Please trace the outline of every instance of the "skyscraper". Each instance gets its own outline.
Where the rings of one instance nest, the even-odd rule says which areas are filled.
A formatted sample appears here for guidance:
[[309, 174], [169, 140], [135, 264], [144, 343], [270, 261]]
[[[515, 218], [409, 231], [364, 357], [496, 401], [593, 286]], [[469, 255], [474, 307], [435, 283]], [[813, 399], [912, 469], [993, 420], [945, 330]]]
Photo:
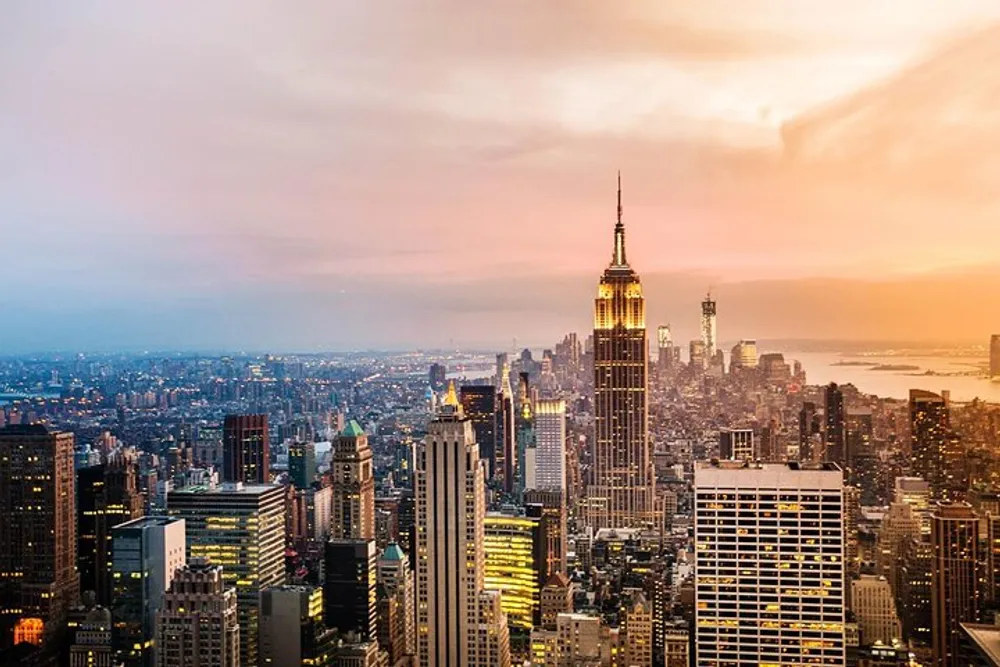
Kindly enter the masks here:
[[323, 589], [324, 619], [327, 626], [341, 633], [357, 633], [365, 641], [375, 641], [377, 637], [376, 629], [377, 609], [376, 587], [377, 583], [377, 552], [374, 539], [335, 538], [327, 542], [325, 548], [325, 577]]
[[539, 519], [500, 513], [488, 513], [485, 519], [485, 589], [502, 593], [501, 605], [506, 615], [509, 627], [528, 633], [540, 620], [539, 610], [540, 592], [545, 580], [544, 546], [541, 539]]
[[380, 646], [389, 653], [389, 665], [398, 665], [408, 656], [416, 656], [416, 639], [414, 585], [412, 572], [406, 555], [397, 543], [392, 542], [384, 550], [377, 563], [377, 582], [379, 599], [378, 634]]
[[978, 613], [985, 606], [986, 594], [982, 573], [986, 557], [979, 540], [979, 519], [969, 504], [964, 503], [937, 504], [932, 513], [932, 532], [933, 558], [931, 588], [932, 624], [932, 646], [936, 667], [950, 667], [957, 664], [960, 635], [959, 623], [979, 622]]
[[535, 407], [536, 463], [535, 488], [542, 491], [553, 491], [566, 492], [566, 406], [564, 400], [543, 399], [536, 402]]
[[523, 370], [519, 375], [519, 405], [516, 418], [516, 437], [517, 451], [515, 468], [516, 486], [517, 493], [523, 493], [525, 487], [528, 482], [529, 472], [534, 473], [535, 471], [529, 458], [529, 451], [533, 457], [536, 452], [536, 444], [535, 421], [529, 385], [529, 373]]
[[964, 476], [964, 452], [960, 442], [951, 430], [950, 413], [947, 394], [937, 394], [922, 390], [911, 390], [909, 398], [911, 441], [911, 461], [914, 474], [928, 481], [935, 497], [950, 500], [958, 499], [965, 492], [967, 485]]
[[130, 665], [152, 665], [152, 647], [155, 636], [155, 616], [161, 607], [164, 595], [170, 586], [176, 571], [186, 563], [186, 532], [184, 520], [161, 516], [146, 516], [115, 526], [111, 529], [112, 551], [113, 604], [112, 611], [115, 626], [114, 643], [118, 655]]
[[994, 334], [991, 336], [990, 349], [990, 374], [991, 378], [1000, 378], [1000, 334]]
[[491, 385], [467, 385], [461, 387], [461, 402], [465, 413], [472, 423], [476, 439], [480, 452], [480, 458], [488, 464], [487, 478], [492, 478], [496, 473], [497, 421], [497, 389]]
[[704, 345], [705, 354], [708, 359], [712, 359], [716, 356], [717, 344], [716, 315], [716, 303], [712, 298], [710, 291], [701, 305], [701, 339]]
[[505, 362], [501, 369], [497, 399], [497, 424], [496, 447], [494, 457], [494, 478], [500, 482], [500, 486], [509, 493], [514, 490], [516, 467], [516, 414], [512, 387], [510, 382], [509, 367]]
[[45, 649], [53, 647], [65, 625], [68, 610], [79, 598], [79, 577], [76, 567], [77, 548], [76, 495], [74, 487], [74, 438], [72, 433], [52, 431], [41, 425], [14, 425], [0, 428], [0, 531], [0, 598], [3, 602], [0, 623], [4, 634], [0, 639], [0, 648], [10, 645], [19, 628], [27, 635], [38, 636]]
[[846, 417], [843, 393], [836, 383], [830, 383], [825, 390], [825, 428], [824, 435], [826, 447], [824, 459], [838, 464], [842, 467], [846, 467]]
[[288, 449], [288, 457], [289, 476], [294, 486], [299, 489], [306, 489], [310, 487], [316, 476], [317, 470], [315, 444], [311, 442], [292, 443]]
[[446, 384], [447, 370], [446, 365], [435, 363], [429, 367], [428, 376], [430, 386], [433, 391], [438, 392], [443, 390]]
[[286, 488], [278, 485], [244, 485], [240, 483], [227, 483], [220, 488], [193, 486], [170, 492], [168, 496], [168, 514], [186, 520], [188, 559], [203, 557], [223, 566], [228, 577], [235, 578], [240, 629], [240, 665], [256, 665], [258, 657], [258, 629], [260, 593], [263, 589], [285, 584], [285, 510]]
[[544, 570], [542, 574], [543, 583], [556, 573], [566, 574], [567, 570], [567, 519], [566, 492], [552, 491], [529, 490], [525, 494], [524, 502], [527, 516], [538, 519], [541, 541], [544, 552]]
[[170, 590], [163, 597], [163, 605], [156, 622], [156, 667], [237, 667], [248, 664], [240, 661], [241, 633], [237, 618], [237, 597], [234, 588], [226, 586], [222, 567], [212, 564], [205, 558], [195, 558], [174, 575]]
[[833, 464], [820, 469], [804, 469], [798, 465], [722, 463], [698, 465], [695, 470], [696, 612], [696, 664], [738, 664], [749, 661], [755, 664], [796, 665], [811, 663], [845, 665], [844, 553], [842, 472]]
[[464, 415], [452, 386], [440, 412], [428, 427], [428, 435], [418, 451], [415, 478], [417, 557], [417, 639], [419, 664], [423, 667], [510, 665], [509, 640], [505, 616], [499, 606], [499, 595], [485, 591], [485, 555], [484, 551], [485, 491], [484, 471], [470, 421]]
[[254, 415], [227, 415], [224, 420], [223, 455], [223, 480], [227, 482], [241, 482], [247, 484], [270, 484], [270, 445], [267, 414]]
[[645, 321], [645, 303], [639, 278], [627, 262], [619, 175], [618, 214], [614, 235], [614, 248], [611, 262], [601, 278], [595, 303], [594, 350], [594, 387], [595, 433], [593, 464], [593, 482], [587, 492], [589, 523], [595, 527], [632, 527], [652, 524], [654, 480], [648, 440], [648, 410], [647, 401], [648, 345]]
[[323, 623], [323, 591], [320, 587], [302, 586], [280, 586], [262, 590], [260, 626], [260, 666], [269, 667], [312, 665], [320, 666], [328, 664], [331, 658], [335, 633]]
[[106, 463], [77, 470], [78, 510], [78, 563], [81, 591], [95, 591], [97, 604], [110, 606], [112, 589], [111, 566], [112, 527], [143, 516], [144, 501], [137, 485], [137, 467], [134, 453], [119, 452], [111, 455]]
[[898, 616], [891, 586], [885, 577], [864, 574], [851, 582], [851, 611], [855, 614], [859, 627], [862, 645], [871, 645], [878, 642], [891, 646], [893, 640], [902, 640], [902, 626]]
[[351, 420], [335, 442], [331, 460], [331, 471], [333, 479], [333, 502], [331, 536], [338, 539], [375, 539], [374, 480], [372, 453], [368, 445], [367, 435], [356, 421]]

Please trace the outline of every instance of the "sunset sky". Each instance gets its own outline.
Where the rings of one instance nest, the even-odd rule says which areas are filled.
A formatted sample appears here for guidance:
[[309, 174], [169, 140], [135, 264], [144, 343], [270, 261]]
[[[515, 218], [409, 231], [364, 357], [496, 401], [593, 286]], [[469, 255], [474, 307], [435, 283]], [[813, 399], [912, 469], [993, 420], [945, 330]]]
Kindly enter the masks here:
[[996, 0], [680, 0], [301, 1], [219, 0], [41, 2], [17, 0], [6, 4], [0, 24], [0, 272], [0, 352], [114, 348], [299, 350], [462, 345], [551, 344], [567, 330], [587, 332], [598, 275], [610, 259], [616, 170], [622, 170], [629, 259], [645, 283], [651, 326], [670, 321], [681, 341], [696, 336], [698, 302], [709, 286], [718, 297], [720, 338], [986, 339], [1000, 329], [1000, 7]]

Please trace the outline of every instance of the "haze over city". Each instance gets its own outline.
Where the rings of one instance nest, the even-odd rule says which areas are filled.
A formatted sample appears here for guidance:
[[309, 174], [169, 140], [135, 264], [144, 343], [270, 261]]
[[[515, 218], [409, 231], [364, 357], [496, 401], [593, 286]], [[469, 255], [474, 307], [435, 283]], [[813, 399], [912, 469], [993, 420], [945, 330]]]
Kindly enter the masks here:
[[597, 269], [609, 261], [616, 171], [621, 168], [631, 263], [642, 275], [651, 323], [671, 322], [679, 340], [696, 336], [698, 303], [710, 287], [721, 305], [722, 337], [982, 341], [997, 324], [986, 304], [1000, 298], [996, 243], [998, 126], [996, 114], [1000, 5], [992, 1], [828, 2], [734, 1], [605, 3], [299, 3], [294, 13], [276, 2], [8, 4], [0, 30], [0, 205], [5, 253], [0, 348], [9, 353], [67, 349], [251, 349], [307, 350], [508, 345], [512, 337], [533, 345], [588, 325]]

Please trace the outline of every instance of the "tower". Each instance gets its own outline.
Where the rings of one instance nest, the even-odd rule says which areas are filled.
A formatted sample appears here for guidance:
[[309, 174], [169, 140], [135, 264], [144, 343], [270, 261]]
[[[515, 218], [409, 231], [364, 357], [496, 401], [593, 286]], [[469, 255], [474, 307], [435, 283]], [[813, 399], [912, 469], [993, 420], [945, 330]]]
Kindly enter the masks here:
[[398, 544], [392, 542], [384, 550], [377, 563], [377, 581], [379, 597], [379, 616], [378, 633], [380, 646], [389, 653], [389, 665], [396, 665], [407, 656], [412, 656], [416, 654], [415, 633], [415, 608], [413, 576], [405, 554]]
[[333, 475], [333, 502], [331, 536], [336, 539], [361, 539], [366, 540], [375, 538], [374, 480], [372, 453], [368, 445], [367, 436], [356, 421], [351, 420], [344, 429], [335, 443], [331, 463], [331, 471]]
[[970, 505], [963, 503], [941, 503], [934, 508], [932, 518], [933, 565], [931, 571], [932, 644], [935, 667], [948, 667], [958, 663], [959, 624], [979, 621], [978, 612], [985, 606], [986, 594], [982, 573], [986, 557], [979, 540], [979, 519]]
[[288, 449], [288, 458], [289, 476], [294, 486], [298, 489], [309, 489], [315, 477], [317, 470], [315, 448], [315, 444], [311, 442], [292, 443]]
[[[417, 565], [417, 641], [420, 666], [510, 665], [506, 618], [499, 606], [499, 595], [485, 591], [485, 488], [484, 471], [470, 421], [465, 417], [452, 385], [438, 414], [430, 423], [424, 444], [418, 450], [415, 477]], [[497, 651], [494, 660], [488, 656], [491, 650]]]
[[497, 421], [497, 400], [498, 396], [496, 388], [491, 385], [468, 385], [460, 387], [461, 400], [464, 412], [472, 422], [475, 435], [480, 451], [480, 458], [488, 463], [487, 478], [492, 479], [496, 474]]
[[240, 482], [248, 484], [266, 484], [270, 482], [270, 446], [267, 414], [254, 415], [227, 415], [224, 420], [223, 459], [223, 480], [227, 482]]
[[41, 425], [12, 425], [0, 429], [0, 515], [5, 519], [0, 522], [0, 597], [4, 602], [0, 617], [0, 647], [9, 646], [17, 635], [47, 649], [57, 643], [59, 631], [64, 628], [68, 610], [79, 599], [79, 576], [76, 569], [77, 546], [76, 497], [74, 486], [74, 437], [72, 433], [52, 431]]
[[635, 527], [650, 524], [652, 519], [654, 481], [648, 439], [647, 375], [648, 371], [648, 345], [645, 321], [645, 303], [639, 278], [627, 262], [625, 248], [625, 231], [622, 219], [621, 190], [619, 174], [618, 215], [614, 233], [614, 248], [611, 262], [601, 277], [595, 302], [594, 335], [594, 390], [595, 430], [592, 484], [587, 492], [589, 523], [595, 527]]
[[500, 382], [496, 401], [497, 416], [496, 447], [494, 457], [494, 478], [499, 480], [501, 488], [509, 493], [514, 490], [515, 474], [516, 469], [515, 452], [516, 428], [515, 424], [516, 418], [512, 386], [510, 382], [510, 370], [506, 362], [506, 355], [503, 355], [504, 362], [501, 368]]
[[831, 464], [819, 469], [803, 469], [797, 464], [749, 464], [737, 462], [698, 465], [695, 470], [696, 649], [695, 664], [740, 663], [743, 656], [752, 655], [754, 664], [795, 665], [813, 663], [845, 665], [844, 604], [845, 589], [842, 470]]
[[565, 401], [561, 399], [543, 399], [536, 402], [535, 407], [536, 460], [535, 489], [543, 491], [555, 491], [566, 493], [566, 410]]
[[219, 488], [192, 486], [168, 493], [168, 514], [186, 520], [188, 560], [200, 557], [212, 559], [224, 567], [227, 577], [235, 580], [240, 631], [240, 665], [256, 665], [258, 658], [259, 607], [261, 590], [285, 583], [285, 522], [286, 488], [278, 485], [245, 485], [238, 483], [228, 483]]
[[717, 349], [716, 310], [716, 303], [712, 297], [711, 292], [708, 292], [704, 301], [701, 302], [701, 339], [704, 345], [705, 355], [709, 360], [714, 359]]
[[825, 390], [825, 437], [826, 449], [824, 460], [836, 463], [843, 468], [846, 464], [846, 418], [843, 393], [836, 383], [830, 383]]
[[375, 641], [377, 609], [376, 593], [377, 575], [377, 553], [374, 539], [340, 539], [334, 538], [325, 544], [325, 578], [323, 594], [325, 624], [329, 627], [343, 633], [356, 633], [365, 641]]
[[288, 585], [266, 589], [262, 592], [261, 603], [260, 644], [261, 664], [276, 667], [282, 665], [323, 665], [331, 652], [335, 634], [332, 629], [327, 628], [323, 621], [323, 591], [320, 587]]

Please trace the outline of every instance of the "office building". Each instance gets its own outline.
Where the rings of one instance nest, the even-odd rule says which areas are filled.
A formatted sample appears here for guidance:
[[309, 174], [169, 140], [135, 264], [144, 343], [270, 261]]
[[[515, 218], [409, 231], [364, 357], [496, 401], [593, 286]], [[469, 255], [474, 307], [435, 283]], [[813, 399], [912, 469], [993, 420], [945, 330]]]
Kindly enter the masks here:
[[695, 470], [696, 664], [758, 664], [795, 665], [811, 663], [845, 665], [845, 591], [842, 472], [834, 465], [808, 469], [794, 463], [753, 465], [722, 462], [698, 465]]
[[5, 517], [0, 523], [0, 599], [3, 603], [0, 613], [0, 649], [12, 645], [19, 634], [47, 651], [60, 643], [69, 608], [77, 604], [80, 592], [76, 560], [77, 554], [76, 495], [74, 485], [74, 438], [72, 433], [52, 431], [41, 425], [13, 425], [0, 429], [0, 516]]
[[415, 478], [417, 557], [416, 578], [418, 663], [423, 667], [451, 665], [500, 665], [506, 667], [510, 662], [507, 622], [496, 594], [485, 590], [485, 486], [484, 471], [471, 423], [464, 415], [452, 385], [439, 413], [428, 426], [428, 435], [418, 451]]
[[996, 615], [991, 623], [976, 624], [972, 623], [964, 623], [960, 624], [961, 637], [959, 643], [959, 664], [963, 667], [1000, 667], [1000, 615]]
[[664, 667], [689, 667], [690, 663], [690, 632], [687, 628], [675, 627], [669, 627], [664, 630]]
[[564, 613], [571, 613], [573, 609], [573, 586], [565, 574], [557, 572], [549, 577], [542, 589], [540, 595], [540, 626], [547, 630], [556, 630], [557, 615]]
[[1000, 378], [1000, 334], [994, 334], [991, 336], [990, 347], [990, 369], [989, 373], [991, 378]]
[[111, 527], [141, 517], [144, 511], [144, 500], [138, 487], [136, 455], [132, 452], [117, 452], [110, 455], [106, 463], [77, 470], [77, 487], [78, 509], [77, 519], [78, 545], [78, 556], [77, 561], [81, 591], [94, 591], [97, 604], [107, 606], [111, 604], [112, 581], [111, 574]]
[[523, 370], [519, 375], [519, 404], [515, 421], [516, 435], [516, 461], [515, 465], [516, 491], [522, 495], [528, 481], [529, 472], [534, 473], [534, 462], [529, 461], [529, 451], [534, 458], [536, 446], [535, 420], [529, 382], [529, 373]]
[[223, 433], [223, 462], [222, 479], [226, 482], [240, 482], [246, 484], [270, 484], [270, 442], [267, 414], [255, 414], [253, 415], [227, 415], [224, 420]]
[[731, 350], [730, 366], [732, 372], [747, 369], [755, 369], [758, 364], [757, 344], [755, 340], [740, 340]]
[[496, 447], [494, 453], [494, 480], [500, 488], [509, 493], [513, 492], [515, 484], [516, 463], [516, 414], [513, 390], [510, 381], [509, 367], [505, 363], [501, 369], [498, 392], [496, 400], [497, 416]]
[[707, 359], [714, 359], [717, 350], [716, 303], [709, 292], [705, 299], [701, 304], [701, 339], [704, 346], [704, 352]]
[[248, 485], [227, 482], [220, 487], [193, 486], [170, 492], [168, 496], [168, 514], [186, 520], [188, 558], [208, 558], [213, 564], [223, 566], [227, 581], [235, 581], [240, 629], [240, 665], [257, 665], [260, 593], [263, 589], [285, 584], [285, 512], [286, 488], [278, 485]]
[[115, 626], [115, 648], [118, 656], [126, 660], [129, 665], [151, 665], [153, 661], [153, 646], [155, 635], [155, 616], [161, 607], [164, 595], [170, 586], [176, 571], [186, 563], [186, 527], [185, 520], [161, 516], [146, 516], [115, 526], [111, 530], [112, 582], [112, 615]]
[[324, 596], [322, 588], [306, 586], [281, 586], [262, 590], [261, 597], [260, 628], [260, 665], [279, 667], [287, 665], [328, 665], [332, 658], [335, 633], [326, 627], [323, 621]]
[[303, 442], [289, 444], [288, 453], [288, 461], [289, 477], [293, 485], [298, 489], [309, 489], [316, 477], [317, 469], [315, 446], [314, 442]]
[[896, 610], [895, 599], [889, 582], [885, 577], [864, 574], [851, 582], [850, 606], [857, 620], [862, 645], [872, 645], [879, 642], [890, 647], [895, 641], [902, 639], [902, 626]]
[[112, 643], [112, 619], [110, 611], [106, 607], [95, 606], [87, 614], [85, 618], [75, 629], [73, 642], [69, 651], [69, 667], [116, 667], [121, 664], [116, 658]]
[[619, 642], [621, 646], [622, 660], [622, 665], [653, 665], [653, 618], [652, 607], [640, 589], [632, 592], [627, 596], [621, 616], [622, 622], [619, 632]]
[[824, 431], [825, 449], [824, 460], [836, 463], [842, 467], [847, 467], [846, 436], [846, 417], [843, 392], [836, 383], [830, 383], [825, 389], [825, 427]]
[[356, 421], [350, 420], [333, 445], [331, 464], [333, 494], [331, 536], [337, 539], [354, 539], [367, 540], [375, 538], [374, 483], [373, 461], [366, 434]]
[[377, 637], [376, 623], [377, 619], [377, 553], [374, 539], [354, 539], [334, 538], [326, 543], [323, 592], [325, 625], [341, 634], [355, 633], [365, 641], [375, 641]]
[[416, 639], [414, 586], [413, 575], [408, 563], [407, 557], [399, 545], [393, 542], [388, 545], [379, 558], [377, 565], [378, 609], [378, 633], [379, 645], [389, 654], [389, 664], [393, 666], [402, 664], [409, 658], [416, 658]]
[[754, 461], [760, 458], [756, 447], [753, 429], [747, 428], [722, 428], [719, 434], [719, 458], [723, 460], [736, 461]]
[[820, 433], [820, 417], [817, 409], [817, 405], [812, 401], [803, 402], [799, 415], [799, 460], [803, 462], [811, 462], [816, 460], [818, 452], [813, 451], [814, 448], [815, 436]]
[[708, 362], [706, 356], [704, 342], [700, 340], [693, 340], [689, 342], [689, 365], [691, 369], [697, 372], [703, 372]]
[[957, 499], [963, 495], [967, 486], [963, 475], [964, 453], [960, 443], [951, 430], [950, 413], [947, 394], [937, 394], [922, 390], [911, 390], [909, 398], [911, 441], [911, 457], [913, 473], [929, 482], [933, 497], [949, 500]]
[[614, 247], [611, 262], [600, 279], [594, 314], [594, 398], [595, 427], [593, 483], [587, 491], [588, 523], [595, 528], [644, 526], [653, 524], [654, 475], [648, 436], [647, 378], [648, 372], [648, 345], [645, 321], [645, 302], [639, 277], [627, 262], [619, 177], [618, 200], [618, 216], [614, 234]]
[[566, 484], [566, 408], [564, 400], [543, 399], [536, 402], [535, 407], [536, 459], [535, 483], [534, 488], [538, 490], [565, 492]]
[[234, 588], [227, 586], [222, 567], [211, 564], [206, 558], [194, 558], [175, 574], [169, 591], [164, 595], [162, 608], [157, 615], [156, 628], [156, 667], [238, 667], [249, 664], [240, 660], [242, 635], [238, 620], [238, 602]]
[[497, 439], [497, 421], [498, 417], [497, 408], [497, 389], [491, 385], [470, 385], [462, 386], [460, 392], [463, 410], [472, 423], [475, 436], [480, 452], [480, 457], [488, 466], [487, 475], [490, 480], [495, 476]]
[[447, 368], [445, 365], [438, 363], [434, 363], [429, 367], [428, 376], [430, 387], [434, 392], [440, 392], [446, 387]]
[[543, 562], [542, 581], [546, 581], [555, 573], [567, 573], [567, 518], [566, 493], [554, 491], [526, 491], [524, 500], [526, 516], [538, 519], [541, 543], [544, 551]]
[[539, 622], [540, 591], [545, 579], [544, 546], [541, 541], [539, 520], [527, 517], [496, 513], [488, 513], [485, 518], [485, 589], [502, 593], [501, 603], [510, 628], [526, 632]]
[[940, 503], [932, 509], [931, 543], [933, 547], [933, 561], [931, 574], [932, 644], [935, 665], [946, 667], [957, 664], [961, 623], [975, 623], [979, 621], [979, 611], [985, 607], [986, 594], [982, 573], [986, 559], [979, 537], [979, 518], [967, 503]]

